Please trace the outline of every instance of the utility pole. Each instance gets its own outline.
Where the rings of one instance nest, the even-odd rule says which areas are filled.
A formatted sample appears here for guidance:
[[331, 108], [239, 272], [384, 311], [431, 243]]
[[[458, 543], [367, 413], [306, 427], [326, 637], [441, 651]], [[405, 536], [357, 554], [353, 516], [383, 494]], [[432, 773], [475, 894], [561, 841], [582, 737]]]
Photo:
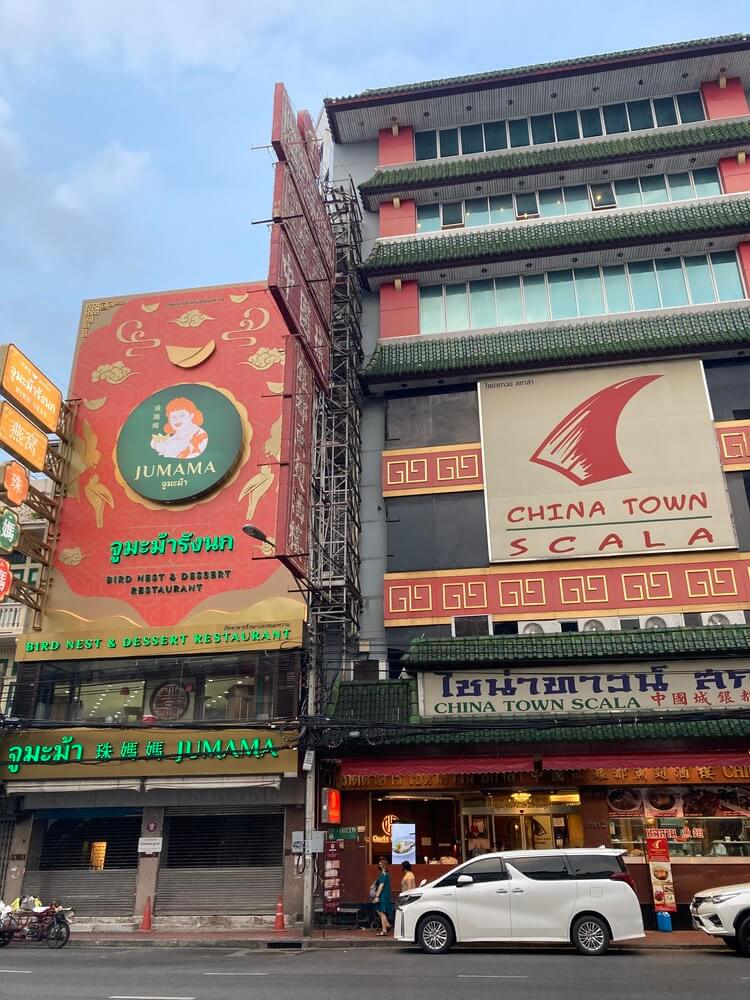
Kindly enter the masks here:
[[[315, 855], [309, 850], [315, 825], [317, 788], [316, 777], [317, 763], [314, 749], [307, 749], [305, 756], [305, 799], [304, 826], [305, 846], [303, 884], [303, 935], [308, 938], [312, 935], [314, 915], [314, 889]], [[317, 630], [314, 618], [315, 611], [311, 609], [308, 637], [307, 716], [314, 715], [317, 702]]]

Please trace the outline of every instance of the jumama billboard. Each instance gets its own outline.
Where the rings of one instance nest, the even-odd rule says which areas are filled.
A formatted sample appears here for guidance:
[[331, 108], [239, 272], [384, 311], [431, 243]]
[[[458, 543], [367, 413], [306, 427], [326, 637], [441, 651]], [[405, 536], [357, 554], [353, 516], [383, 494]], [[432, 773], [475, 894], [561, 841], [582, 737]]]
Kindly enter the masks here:
[[267, 289], [259, 285], [194, 289], [84, 303], [69, 397], [79, 400], [74, 425], [73, 448], [55, 553], [55, 571], [44, 626], [50, 632], [92, 628], [172, 627], [180, 624], [240, 627], [251, 621], [300, 618], [300, 603], [289, 597], [289, 576], [272, 557], [273, 547], [248, 538], [241, 530], [246, 521], [254, 524], [272, 541], [276, 540], [279, 478], [282, 473], [283, 411], [287, 329]]
[[504, 562], [732, 548], [736, 543], [700, 361], [682, 360], [485, 380], [479, 386], [490, 562]]

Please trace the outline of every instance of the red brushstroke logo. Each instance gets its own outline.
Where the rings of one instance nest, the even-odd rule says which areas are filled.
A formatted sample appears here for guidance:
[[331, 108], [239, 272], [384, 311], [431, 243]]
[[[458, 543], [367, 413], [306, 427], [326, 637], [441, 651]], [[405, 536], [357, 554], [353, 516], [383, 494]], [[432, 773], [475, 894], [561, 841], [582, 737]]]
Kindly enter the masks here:
[[644, 387], [662, 376], [658, 375], [644, 375], [620, 381], [602, 389], [582, 402], [562, 419], [542, 442], [531, 457], [530, 461], [557, 471], [578, 485], [593, 484], [628, 474], [632, 471], [623, 460], [617, 445], [617, 428], [620, 417], [627, 403]]

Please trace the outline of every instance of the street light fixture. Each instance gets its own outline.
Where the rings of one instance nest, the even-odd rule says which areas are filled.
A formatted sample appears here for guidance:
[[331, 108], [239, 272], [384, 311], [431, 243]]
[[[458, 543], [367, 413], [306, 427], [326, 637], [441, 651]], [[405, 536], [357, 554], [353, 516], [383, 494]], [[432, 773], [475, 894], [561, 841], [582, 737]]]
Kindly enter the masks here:
[[276, 548], [274, 542], [269, 539], [263, 530], [254, 524], [248, 523], [243, 526], [242, 531], [250, 537], [261, 542], [262, 543], [270, 545], [272, 548]]

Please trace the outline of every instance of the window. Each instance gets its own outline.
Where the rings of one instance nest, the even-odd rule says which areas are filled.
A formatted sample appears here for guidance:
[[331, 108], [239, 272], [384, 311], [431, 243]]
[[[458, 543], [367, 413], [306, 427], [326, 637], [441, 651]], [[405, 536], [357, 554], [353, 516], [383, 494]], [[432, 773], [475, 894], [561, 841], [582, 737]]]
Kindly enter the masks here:
[[645, 205], [665, 203], [669, 200], [667, 192], [666, 181], [664, 175], [641, 177], [640, 182], [641, 187], [643, 204]]
[[523, 323], [523, 308], [520, 284], [520, 278], [516, 276], [496, 279], [495, 283], [498, 321], [498, 325], [517, 325]]
[[463, 215], [463, 201], [444, 203], [442, 206], [442, 224], [443, 228], [462, 227], [464, 222]]
[[678, 257], [655, 261], [655, 265], [662, 305], [664, 308], [688, 305], [688, 294], [681, 260]]
[[463, 154], [483, 152], [484, 148], [483, 129], [481, 124], [461, 126], [461, 148]]
[[585, 185], [564, 188], [564, 194], [566, 214], [575, 214], [590, 211], [591, 207], [588, 189]]
[[575, 280], [578, 303], [578, 311], [580, 316], [587, 316], [600, 315], [605, 312], [603, 292], [599, 269], [595, 267], [575, 269]]
[[631, 312], [632, 306], [629, 288], [623, 265], [614, 265], [602, 268], [608, 313]]
[[719, 301], [731, 301], [743, 298], [743, 290], [735, 252], [731, 251], [711, 253], [710, 258]]
[[491, 279], [473, 281], [469, 283], [470, 293], [471, 325], [473, 329], [489, 328], [497, 325], [494, 284]]
[[441, 228], [441, 216], [439, 203], [429, 205], [421, 205], [417, 207], [417, 231], [422, 232], [439, 231]]
[[490, 217], [493, 224], [498, 223], [510, 222], [515, 220], [513, 201], [513, 196], [509, 194], [507, 195], [494, 196], [489, 198]]
[[631, 130], [637, 130], [650, 129], [654, 127], [654, 122], [650, 100], [647, 99], [643, 100], [631, 101], [627, 103], [627, 111]]
[[693, 304], [703, 304], [715, 301], [715, 294], [707, 259], [703, 254], [684, 258], [691, 300]]
[[538, 217], [539, 211], [537, 200], [537, 196], [535, 192], [519, 194], [515, 195], [516, 209], [516, 218], [519, 220]]
[[485, 197], [465, 200], [465, 222], [466, 226], [477, 226], [488, 225], [490, 222], [490, 215], [488, 207], [488, 199]]
[[611, 183], [607, 182], [589, 186], [591, 205], [594, 210], [598, 210], [616, 207], [617, 203], [612, 185]]
[[484, 123], [484, 133], [485, 149], [488, 151], [507, 148], [507, 142], [505, 122], [501, 121]]
[[439, 131], [440, 151], [440, 156], [443, 157], [458, 155], [459, 149], [458, 129], [453, 128], [451, 129], [443, 129]]
[[565, 206], [562, 188], [554, 188], [541, 191], [538, 196], [540, 213], [541, 217], [548, 217], [561, 216], [565, 214]]
[[693, 171], [693, 178], [697, 197], [708, 197], [721, 195], [722, 192], [717, 169], [713, 167], [709, 167]]
[[677, 95], [676, 99], [680, 117], [681, 123], [687, 123], [699, 121], [703, 121], [705, 117], [701, 96], [698, 92]]
[[693, 186], [691, 182], [691, 176], [688, 171], [683, 173], [677, 173], [668, 175], [668, 179], [670, 194], [670, 200], [675, 201], [690, 199], [694, 196]]
[[483, 883], [507, 880], [509, 876], [500, 858], [481, 858], [464, 865], [458, 870], [450, 873], [437, 884], [441, 887], [457, 886], [458, 878], [462, 875], [470, 875], [475, 883]]
[[653, 103], [657, 126], [662, 127], [672, 126], [677, 124], [677, 116], [675, 108], [675, 103], [673, 97], [664, 97], [653, 100]]
[[558, 112], [554, 116], [555, 127], [558, 141], [578, 139], [580, 135], [576, 111], [568, 111], [566, 112]]
[[626, 110], [626, 105], [623, 103], [618, 103], [605, 106], [602, 108], [606, 132], [608, 134], [618, 134], [628, 131], [628, 122]]
[[568, 860], [573, 870], [574, 877], [578, 879], [609, 879], [613, 875], [622, 873], [626, 871], [625, 867], [620, 857], [607, 854], [597, 854], [593, 853], [584, 855], [574, 854], [568, 855]]
[[460, 283], [445, 286], [445, 296], [446, 330], [452, 332], [470, 328], [469, 317], [469, 304], [466, 284]]
[[452, 619], [452, 632], [453, 636], [458, 638], [463, 637], [487, 636], [491, 634], [490, 619], [487, 615], [473, 615], [456, 617]]
[[553, 881], [566, 880], [571, 878], [564, 855], [546, 855], [536, 854], [528, 857], [509, 858], [507, 862], [509, 866], [518, 870], [528, 878], [540, 881]]
[[434, 130], [428, 131], [419, 131], [415, 133], [415, 156], [417, 160], [437, 158], [438, 154], [437, 147], [437, 136]]
[[614, 189], [615, 188], [617, 204], [618, 207], [636, 207], [642, 205], [642, 198], [639, 181], [636, 177], [632, 179], [624, 179], [615, 181]]
[[582, 133], [583, 137], [590, 137], [601, 136], [603, 132], [600, 109], [598, 108], [591, 108], [580, 111], [580, 116]]
[[427, 334], [445, 332], [445, 317], [443, 303], [443, 286], [420, 287], [420, 332]]
[[634, 262], [628, 265], [628, 270], [635, 311], [659, 308], [660, 302], [653, 261], [645, 261], [643, 262]]
[[532, 139], [534, 144], [543, 144], [555, 142], [555, 132], [552, 114], [539, 115], [532, 116], [530, 120], [531, 124]]
[[563, 270], [550, 273], [548, 277], [551, 318], [556, 319], [575, 317], [577, 313], [576, 293], [571, 270]]
[[527, 323], [543, 322], [549, 318], [549, 313], [545, 278], [545, 274], [536, 274], [524, 278], [523, 283], [525, 306], [525, 319]]
[[508, 122], [510, 141], [510, 147], [526, 146], [530, 144], [529, 135], [528, 119], [523, 118]]

